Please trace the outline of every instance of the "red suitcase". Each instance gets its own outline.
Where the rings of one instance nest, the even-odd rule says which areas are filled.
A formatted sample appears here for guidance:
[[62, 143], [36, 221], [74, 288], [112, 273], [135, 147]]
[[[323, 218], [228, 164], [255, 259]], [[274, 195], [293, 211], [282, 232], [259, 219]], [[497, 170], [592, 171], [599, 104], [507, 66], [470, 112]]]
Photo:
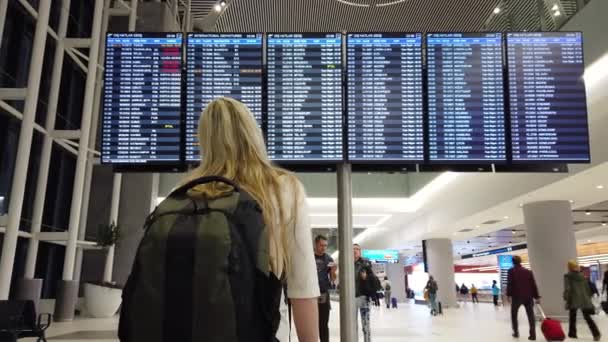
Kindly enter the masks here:
[[561, 323], [562, 322], [549, 318], [548, 319], [539, 304], [538, 308], [542, 318], [543, 319], [541, 325], [541, 330], [544, 336], [547, 341], [564, 341], [566, 337], [562, 328]]

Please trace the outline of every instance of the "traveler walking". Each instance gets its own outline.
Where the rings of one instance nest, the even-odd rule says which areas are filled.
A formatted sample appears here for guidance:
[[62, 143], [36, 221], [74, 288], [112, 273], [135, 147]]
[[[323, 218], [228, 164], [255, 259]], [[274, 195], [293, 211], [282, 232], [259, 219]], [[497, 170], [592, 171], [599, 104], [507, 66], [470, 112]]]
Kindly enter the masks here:
[[391, 304], [392, 292], [392, 288], [391, 283], [388, 279], [388, 277], [385, 277], [384, 280], [384, 285], [383, 283], [385, 301], [387, 309], [389, 309]]
[[319, 318], [319, 336], [321, 342], [329, 342], [329, 329], [328, 325], [329, 321], [331, 306], [329, 291], [336, 278], [336, 273], [337, 267], [332, 257], [326, 253], [328, 245], [328, 241], [326, 237], [322, 235], [318, 235], [315, 239], [315, 243], [314, 248], [319, 288], [321, 295], [318, 300]]
[[461, 298], [463, 302], [466, 302], [467, 297], [469, 293], [469, 290], [464, 283], [463, 283], [460, 289]]
[[594, 341], [599, 341], [601, 338], [601, 334], [591, 315], [596, 311], [591, 301], [592, 294], [587, 280], [581, 272], [579, 267], [576, 261], [570, 261], [568, 264], [568, 273], [564, 275], [564, 299], [566, 303], [566, 307], [569, 311], [569, 331], [568, 336], [571, 338], [578, 338], [577, 332], [576, 321], [577, 311], [581, 310], [584, 318], [594, 338]]
[[429, 299], [431, 306], [431, 313], [434, 317], [435, 316], [439, 313], [438, 309], [437, 300], [438, 285], [433, 276], [431, 275], [429, 279], [425, 288], [425, 291], [428, 293]]
[[476, 285], [472, 284], [470, 293], [471, 291], [472, 302], [475, 303], [479, 303], [478, 296], [478, 289], [474, 286]]
[[364, 342], [371, 342], [370, 315], [370, 309], [369, 302], [380, 288], [378, 285], [379, 281], [373, 272], [371, 262], [361, 256], [361, 248], [359, 244], [354, 244], [353, 248], [355, 264], [355, 282], [356, 304], [360, 314], [362, 329], [364, 337]]
[[535, 280], [532, 272], [521, 266], [522, 259], [518, 256], [514, 256], [513, 261], [514, 267], [508, 271], [507, 290], [507, 295], [511, 303], [511, 319], [512, 323], [513, 337], [519, 338], [518, 321], [517, 317], [519, 308], [522, 304], [525, 308], [529, 324], [529, 340], [536, 340], [536, 335], [534, 309], [534, 302], [540, 303], [540, 298]]
[[499, 306], [498, 301], [500, 293], [500, 290], [498, 286], [497, 285], [497, 281], [495, 280], [493, 280], [492, 290], [493, 300], [494, 306]]
[[298, 341], [319, 342], [318, 311], [319, 284], [317, 280], [306, 196], [303, 186], [293, 174], [272, 165], [267, 155], [262, 134], [252, 114], [244, 104], [233, 99], [222, 97], [209, 103], [200, 117], [198, 127], [198, 140], [201, 152], [201, 162], [155, 210], [146, 220], [145, 233], [138, 250], [132, 272], [123, 291], [123, 300], [118, 334], [122, 342], [217, 341], [236, 342], [289, 341], [290, 325], [285, 296], [289, 297]]

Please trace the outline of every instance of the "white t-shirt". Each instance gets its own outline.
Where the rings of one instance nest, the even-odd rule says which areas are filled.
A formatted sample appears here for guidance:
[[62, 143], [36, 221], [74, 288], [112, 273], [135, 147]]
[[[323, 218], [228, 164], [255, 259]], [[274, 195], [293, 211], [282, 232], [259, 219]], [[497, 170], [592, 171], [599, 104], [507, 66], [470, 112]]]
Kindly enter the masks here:
[[[295, 299], [303, 299], [312, 298], [320, 296], [315, 259], [313, 249], [311, 228], [308, 205], [306, 199], [306, 193], [303, 187], [299, 181], [295, 185], [300, 189], [294, 189], [294, 185], [289, 182], [285, 176], [281, 180], [281, 189], [280, 200], [288, 218], [296, 214], [296, 221], [289, 227], [284, 227], [288, 230], [287, 234], [288, 244], [286, 250], [290, 252], [290, 264], [286, 275], [287, 283], [287, 297]], [[289, 342], [290, 326], [288, 308], [286, 304], [284, 298], [282, 298], [280, 307], [281, 319], [279, 328], [275, 337], [281, 342]], [[295, 203], [301, 204], [296, 206]]]

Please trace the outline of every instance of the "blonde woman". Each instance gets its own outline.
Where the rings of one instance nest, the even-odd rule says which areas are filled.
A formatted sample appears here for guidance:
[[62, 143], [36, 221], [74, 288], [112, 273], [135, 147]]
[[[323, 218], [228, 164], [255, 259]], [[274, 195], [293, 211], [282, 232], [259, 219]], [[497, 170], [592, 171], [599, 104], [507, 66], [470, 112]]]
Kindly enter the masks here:
[[[269, 230], [270, 236], [269, 246], [271, 261], [271, 270], [279, 277], [284, 276], [287, 283], [287, 295], [290, 299], [297, 336], [300, 342], [317, 342], [319, 338], [318, 319], [318, 304], [319, 291], [305, 191], [302, 185], [294, 175], [282, 169], [272, 165], [268, 158], [262, 134], [252, 114], [244, 104], [231, 98], [221, 97], [209, 103], [199, 119], [198, 134], [201, 153], [201, 164], [189, 174], [185, 182], [204, 176], [222, 176], [234, 182], [255, 199], [262, 209], [264, 220]], [[281, 300], [281, 321], [276, 337], [281, 342], [289, 341], [290, 328], [285, 300]], [[219, 195], [228, 189], [221, 183], [211, 183], [194, 189], [210, 197]]]

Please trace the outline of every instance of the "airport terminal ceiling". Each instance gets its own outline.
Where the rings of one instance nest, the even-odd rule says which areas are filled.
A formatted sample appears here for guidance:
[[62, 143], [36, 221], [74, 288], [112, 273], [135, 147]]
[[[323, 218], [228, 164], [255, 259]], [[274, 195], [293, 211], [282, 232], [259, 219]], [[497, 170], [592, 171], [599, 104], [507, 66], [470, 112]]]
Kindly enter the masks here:
[[[449, 31], [461, 31], [468, 32], [494, 30], [538, 30], [541, 26], [541, 17], [547, 30], [552, 30], [558, 27], [563, 19], [554, 20], [549, 13], [550, 6], [544, 6], [539, 17], [539, 2], [526, 0], [469, 0], [465, 1], [419, 0], [275, 0], [228, 0], [226, 9], [219, 17], [213, 9], [216, 1], [204, 0], [192, 0], [193, 12], [195, 28], [204, 31], [231, 32], [296, 32], [377, 31], [434, 32]], [[545, 1], [558, 3], [565, 18], [574, 13], [577, 7], [577, 0], [562, 0], [561, 2]], [[498, 6], [504, 15], [498, 15], [493, 12]]]

